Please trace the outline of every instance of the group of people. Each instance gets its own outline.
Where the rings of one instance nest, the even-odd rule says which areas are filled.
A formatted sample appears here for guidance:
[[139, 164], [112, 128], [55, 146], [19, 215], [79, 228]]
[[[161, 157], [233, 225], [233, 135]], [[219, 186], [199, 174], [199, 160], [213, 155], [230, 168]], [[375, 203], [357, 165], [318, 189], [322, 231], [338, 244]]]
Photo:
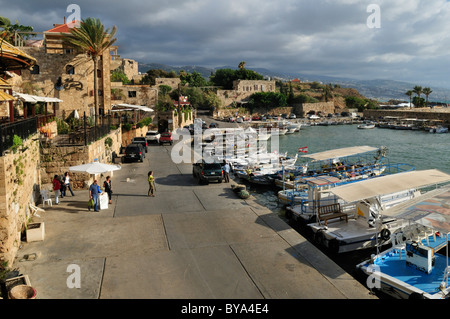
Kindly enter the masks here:
[[[53, 186], [53, 190], [55, 194], [55, 203], [59, 204], [60, 200], [66, 196], [67, 196], [67, 190], [69, 190], [72, 196], [76, 196], [75, 195], [71, 187], [70, 178], [69, 172], [65, 172], [63, 176], [55, 175], [52, 181]], [[90, 185], [89, 190], [89, 199], [94, 201], [94, 206], [93, 204], [94, 211], [99, 211], [99, 194], [102, 192], [98, 184], [98, 180], [94, 180], [93, 184]], [[111, 177], [107, 176], [103, 184], [104, 191], [108, 194], [109, 202], [111, 205], [112, 193], [112, 188]]]
[[[89, 190], [89, 201], [93, 203], [93, 207], [95, 212], [99, 212], [99, 195], [102, 192], [99, 185], [97, 180], [94, 180], [93, 184], [90, 185]], [[112, 186], [111, 177], [107, 175], [106, 179], [103, 184], [104, 191], [108, 194], [109, 204], [111, 204], [112, 195], [113, 191], [112, 190]], [[90, 211], [90, 204], [89, 206], [88, 205]]]
[[65, 172], [63, 177], [57, 176], [59, 175], [54, 175], [53, 182], [52, 180], [53, 188], [53, 189], [55, 193], [55, 203], [59, 205], [59, 197], [63, 198], [66, 194], [67, 189], [69, 190], [72, 196], [75, 196], [73, 192], [71, 187], [70, 180], [69, 172]]

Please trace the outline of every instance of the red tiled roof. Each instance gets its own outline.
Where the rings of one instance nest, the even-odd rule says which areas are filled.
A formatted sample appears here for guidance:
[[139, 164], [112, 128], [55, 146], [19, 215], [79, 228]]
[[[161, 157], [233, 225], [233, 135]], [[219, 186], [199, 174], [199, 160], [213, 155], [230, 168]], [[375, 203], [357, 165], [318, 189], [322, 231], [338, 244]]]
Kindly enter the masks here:
[[44, 32], [48, 33], [69, 33], [71, 28], [72, 28], [77, 25], [79, 25], [80, 21], [75, 21], [67, 23], [58, 25], [57, 25], [53, 28]]

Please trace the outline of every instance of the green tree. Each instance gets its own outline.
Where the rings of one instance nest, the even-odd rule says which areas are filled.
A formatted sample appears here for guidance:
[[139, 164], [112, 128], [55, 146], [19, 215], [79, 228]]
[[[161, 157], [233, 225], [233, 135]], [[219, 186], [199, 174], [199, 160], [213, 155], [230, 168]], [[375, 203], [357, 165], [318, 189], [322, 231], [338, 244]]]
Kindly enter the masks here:
[[423, 98], [421, 98], [417, 96], [416, 95], [413, 99], [413, 103], [415, 106], [416, 107], [421, 108], [419, 107], [424, 107], [425, 105], [425, 99]]
[[98, 100], [98, 77], [97, 73], [99, 57], [115, 43], [117, 39], [114, 37], [117, 30], [115, 26], [110, 30], [109, 28], [105, 30], [104, 26], [99, 19], [91, 18], [87, 18], [82, 21], [79, 27], [70, 28], [70, 34], [64, 38], [64, 42], [75, 47], [84, 52], [92, 59], [94, 66], [94, 95], [95, 117], [95, 123], [98, 124], [98, 107], [99, 109]]
[[226, 69], [220, 69], [215, 72], [210, 78], [210, 80], [213, 85], [222, 87], [225, 89], [229, 90], [233, 89], [233, 82], [237, 80], [263, 80], [264, 78], [263, 76], [253, 71], [243, 68], [238, 70]]
[[423, 93], [426, 97], [426, 105], [428, 108], [428, 102], [429, 96], [433, 91], [430, 89], [432, 88], [426, 87], [423, 89]]
[[123, 82], [121, 83], [126, 84], [130, 83], [130, 80], [129, 80], [124, 72], [120, 70], [115, 70], [111, 72], [111, 82]]
[[168, 71], [170, 72], [160, 69], [150, 69], [152, 70], [148, 70], [141, 80], [141, 84], [146, 85], [155, 85], [156, 83], [156, 78], [178, 78], [179, 76], [177, 75], [175, 71]]
[[193, 73], [189, 73], [183, 72], [180, 71], [180, 76], [181, 84], [183, 85], [187, 84], [192, 87], [202, 87], [207, 86], [207, 82], [203, 76], [199, 73], [195, 71]]
[[14, 45], [16, 37], [16, 33], [18, 33], [25, 32], [21, 36], [26, 39], [30, 39], [28, 38], [33, 37], [37, 34], [30, 33], [33, 31], [33, 27], [29, 26], [20, 25], [17, 19], [15, 24], [11, 24], [10, 20], [8, 18], [0, 16], [0, 38], [4, 39], [5, 40]]
[[164, 96], [168, 94], [172, 91], [172, 87], [165, 85], [160, 85], [159, 88], [159, 94], [160, 96]]
[[410, 108], [412, 105], [412, 95], [415, 93], [411, 90], [409, 90], [404, 94], [408, 96], [409, 96], [410, 102]]
[[413, 90], [413, 91], [417, 96], [420, 100], [420, 97], [423, 92], [423, 90], [421, 86], [415, 86]]
[[362, 112], [365, 108], [368, 103], [366, 100], [358, 97], [352, 96], [347, 96], [345, 99], [346, 104], [347, 108], [357, 108], [358, 110], [358, 112]]
[[240, 69], [244, 69], [246, 64], [246, 63], [247, 62], [243, 61], [239, 63], [238, 68]]
[[279, 107], [283, 107], [287, 106], [287, 98], [285, 94], [274, 92], [259, 92], [251, 95], [247, 106], [252, 113], [256, 109], [261, 109], [267, 111], [274, 108]]

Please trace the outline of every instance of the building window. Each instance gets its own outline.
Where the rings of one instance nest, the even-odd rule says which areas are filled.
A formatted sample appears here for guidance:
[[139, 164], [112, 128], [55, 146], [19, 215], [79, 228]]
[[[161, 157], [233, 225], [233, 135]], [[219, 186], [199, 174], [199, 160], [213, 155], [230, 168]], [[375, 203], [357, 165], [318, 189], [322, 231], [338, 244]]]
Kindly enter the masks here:
[[65, 54], [72, 54], [74, 52], [73, 49], [74, 48], [65, 48], [64, 51]]
[[137, 94], [136, 96], [136, 91], [128, 91], [128, 97], [131, 98], [136, 98]]
[[34, 65], [31, 71], [29, 72], [32, 74], [40, 74], [40, 69], [39, 65]]
[[102, 70], [98, 69], [97, 70], [97, 76], [98, 78], [102, 78]]
[[67, 65], [66, 68], [66, 74], [73, 75], [75, 74], [75, 69], [73, 65]]

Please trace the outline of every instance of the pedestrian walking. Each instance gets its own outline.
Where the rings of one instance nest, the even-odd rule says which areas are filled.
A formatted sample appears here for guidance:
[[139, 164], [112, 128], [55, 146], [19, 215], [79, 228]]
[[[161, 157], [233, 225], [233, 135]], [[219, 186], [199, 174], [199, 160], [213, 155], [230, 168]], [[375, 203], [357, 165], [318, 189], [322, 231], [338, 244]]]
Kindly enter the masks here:
[[112, 185], [110, 176], [107, 176], [105, 181], [104, 182], [103, 186], [105, 191], [108, 195], [109, 200], [109, 204], [111, 204], [112, 195], [113, 191], [112, 190]]
[[99, 196], [100, 190], [96, 180], [94, 180], [93, 184], [90, 185], [89, 190], [89, 196], [94, 202], [94, 211], [97, 212], [99, 211]]
[[[68, 189], [73, 197], [74, 196], [75, 196], [71, 188], [70, 181], [70, 179], [69, 172], [65, 172], [63, 182], [64, 186], [65, 184], [66, 189]], [[66, 190], [65, 191], [66, 194]]]
[[224, 179], [226, 183], [230, 183], [229, 182], [230, 166], [228, 162], [225, 162], [225, 164], [223, 168], [224, 174]]
[[148, 196], [155, 197], [154, 191], [155, 192], [156, 190], [154, 180], [153, 172], [151, 171], [149, 171], [148, 174], [148, 179], [149, 185]]
[[53, 186], [53, 189], [55, 193], [55, 203], [58, 204], [59, 204], [59, 200], [61, 185], [58, 175], [54, 175], [54, 178], [52, 182]]
[[66, 196], [66, 186], [64, 182], [64, 178], [62, 178], [59, 176], [58, 175], [58, 179], [59, 181], [61, 186], [60, 191], [61, 198], [65, 198], [63, 197]]

